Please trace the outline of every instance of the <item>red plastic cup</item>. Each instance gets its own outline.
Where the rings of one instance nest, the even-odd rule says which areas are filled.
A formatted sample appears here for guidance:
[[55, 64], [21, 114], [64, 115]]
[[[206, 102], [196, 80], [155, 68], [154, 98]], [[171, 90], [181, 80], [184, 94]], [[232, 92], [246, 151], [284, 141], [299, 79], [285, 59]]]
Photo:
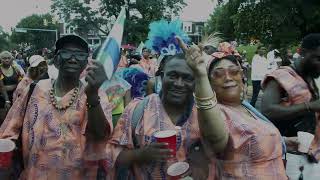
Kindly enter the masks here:
[[0, 168], [5, 169], [10, 168], [12, 165], [12, 161], [13, 151], [15, 148], [15, 143], [12, 141], [8, 139], [0, 139]]
[[171, 180], [178, 180], [183, 178], [188, 175], [189, 169], [189, 164], [185, 162], [177, 162], [173, 164], [167, 169], [167, 173], [170, 179]]
[[172, 130], [164, 130], [166, 131], [162, 131], [156, 132], [154, 136], [155, 136], [157, 142], [160, 143], [168, 143], [168, 147], [167, 148], [172, 150], [172, 151], [171, 155], [175, 157], [176, 155], [176, 133], [177, 135], [176, 131]]

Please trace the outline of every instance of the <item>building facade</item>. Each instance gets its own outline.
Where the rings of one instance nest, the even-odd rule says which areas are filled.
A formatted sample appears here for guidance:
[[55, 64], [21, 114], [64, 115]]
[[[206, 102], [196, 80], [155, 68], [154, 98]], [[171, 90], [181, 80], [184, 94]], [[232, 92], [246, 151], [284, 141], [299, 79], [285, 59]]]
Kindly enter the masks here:
[[[88, 34], [84, 35], [81, 35], [82, 37], [86, 39], [90, 47], [90, 48], [94, 48], [100, 45], [106, 37], [106, 35], [98, 31], [99, 30], [91, 29], [93, 30], [89, 30]], [[74, 26], [67, 23], [59, 23], [59, 27], [60, 37], [62, 37], [66, 35], [73, 34], [77, 34], [77, 27]]]
[[191, 41], [197, 44], [197, 43], [201, 42], [203, 34], [204, 34], [204, 30], [205, 22], [186, 21], [183, 21], [182, 29], [183, 27], [183, 29], [188, 35], [191, 39]]

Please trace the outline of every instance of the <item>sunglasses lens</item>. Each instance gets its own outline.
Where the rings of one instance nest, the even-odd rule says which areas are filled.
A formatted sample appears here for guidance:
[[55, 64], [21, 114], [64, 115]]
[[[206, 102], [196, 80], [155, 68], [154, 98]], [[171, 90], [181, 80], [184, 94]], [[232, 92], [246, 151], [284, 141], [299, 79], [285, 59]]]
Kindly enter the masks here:
[[223, 77], [225, 75], [225, 71], [222, 69], [216, 69], [218, 70], [214, 70], [213, 75], [214, 77], [219, 78]]
[[239, 75], [239, 74], [241, 70], [239, 67], [231, 67], [233, 68], [223, 69], [217, 69], [213, 71], [213, 77], [220, 78], [225, 76], [226, 74], [227, 73], [232, 76], [236, 76]]
[[240, 72], [240, 69], [238, 68], [230, 68], [228, 71], [229, 74], [233, 76], [237, 76]]
[[60, 55], [62, 59], [70, 59], [72, 55], [71, 53], [67, 52], [60, 52]]
[[81, 61], [86, 61], [88, 57], [88, 53], [76, 52], [61, 51], [60, 54], [61, 58], [65, 60], [71, 59], [72, 57], [73, 56], [76, 60]]
[[80, 61], [84, 61], [87, 60], [88, 56], [88, 54], [86, 53], [76, 53], [75, 56], [76, 59]]

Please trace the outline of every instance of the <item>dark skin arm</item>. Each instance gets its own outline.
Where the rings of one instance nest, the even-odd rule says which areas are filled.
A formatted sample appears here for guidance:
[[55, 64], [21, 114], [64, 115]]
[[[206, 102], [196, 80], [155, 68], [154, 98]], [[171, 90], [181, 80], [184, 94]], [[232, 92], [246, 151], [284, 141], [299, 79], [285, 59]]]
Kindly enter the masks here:
[[[295, 105], [288, 106], [284, 106], [280, 104], [281, 102], [281, 91], [284, 91], [283, 90], [275, 80], [270, 80], [267, 85], [264, 92], [262, 99], [262, 104], [261, 109], [263, 114], [265, 115], [270, 119], [278, 121], [283, 120], [290, 120], [290, 118], [293, 118], [297, 116], [297, 114], [301, 115], [308, 112], [307, 106], [304, 103]], [[311, 109], [312, 106], [310, 102], [310, 104], [309, 103]]]
[[98, 94], [98, 91], [103, 82], [107, 79], [106, 74], [103, 67], [101, 63], [94, 61], [93, 60], [93, 65], [91, 66], [87, 69], [88, 73], [85, 79], [88, 83], [88, 84], [85, 91], [87, 96], [87, 103], [89, 104], [88, 111], [88, 119], [87, 130], [89, 134], [93, 136], [94, 139], [98, 141], [101, 140], [105, 140], [105, 138], [109, 137], [110, 133], [110, 127], [108, 123], [103, 110], [101, 106]]
[[5, 85], [5, 90], [8, 91], [12, 91], [16, 89], [17, 85], [7, 85], [6, 87]]
[[121, 151], [116, 161], [116, 164], [121, 167], [128, 167], [134, 164], [142, 164], [152, 162], [150, 161], [166, 162], [167, 159], [171, 157], [170, 152], [171, 154], [171, 149], [166, 149], [167, 145], [166, 143], [153, 143], [151, 144], [146, 146], [139, 149], [125, 150]]
[[99, 105], [89, 108], [88, 109], [88, 120], [87, 129], [90, 134], [94, 136], [94, 139], [98, 140], [96, 141], [103, 140], [110, 135], [110, 127], [106, 124], [108, 124], [104, 113], [100, 104], [99, 99], [98, 93], [93, 93], [89, 95], [86, 96], [88, 97], [87, 102], [89, 105], [92, 104], [97, 104]]
[[[227, 145], [229, 137], [229, 134], [226, 130], [225, 118], [220, 108], [215, 105], [215, 106], [209, 109], [198, 109], [198, 120], [200, 131], [204, 141], [206, 141], [210, 147], [215, 153], [219, 153], [224, 151]], [[202, 48], [195, 45], [192, 45], [189, 49], [180, 38], [178, 38], [179, 45], [185, 53], [186, 60], [190, 68], [193, 70], [195, 78], [195, 96], [199, 98], [204, 98], [213, 97], [213, 99], [216, 99], [214, 90], [212, 88], [208, 77], [206, 63], [208, 59], [212, 57], [202, 52]]]
[[7, 110], [11, 107], [11, 103], [7, 103], [10, 101], [8, 96], [6, 88], [2, 80], [0, 80], [0, 86], [1, 92], [6, 102], [5, 105], [5, 109], [7, 109]]

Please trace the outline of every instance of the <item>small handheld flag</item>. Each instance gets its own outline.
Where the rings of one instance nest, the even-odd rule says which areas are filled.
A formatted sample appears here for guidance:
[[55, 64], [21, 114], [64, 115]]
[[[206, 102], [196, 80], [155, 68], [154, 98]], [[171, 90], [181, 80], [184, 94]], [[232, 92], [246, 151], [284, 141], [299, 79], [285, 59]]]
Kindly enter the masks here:
[[120, 50], [123, 34], [124, 28], [124, 24], [126, 17], [126, 12], [125, 14], [126, 9], [123, 7], [118, 17], [109, 34], [107, 38], [103, 43], [98, 53], [97, 60], [101, 62], [103, 65], [105, 69], [108, 79], [110, 80], [113, 74], [116, 70], [120, 60]]

